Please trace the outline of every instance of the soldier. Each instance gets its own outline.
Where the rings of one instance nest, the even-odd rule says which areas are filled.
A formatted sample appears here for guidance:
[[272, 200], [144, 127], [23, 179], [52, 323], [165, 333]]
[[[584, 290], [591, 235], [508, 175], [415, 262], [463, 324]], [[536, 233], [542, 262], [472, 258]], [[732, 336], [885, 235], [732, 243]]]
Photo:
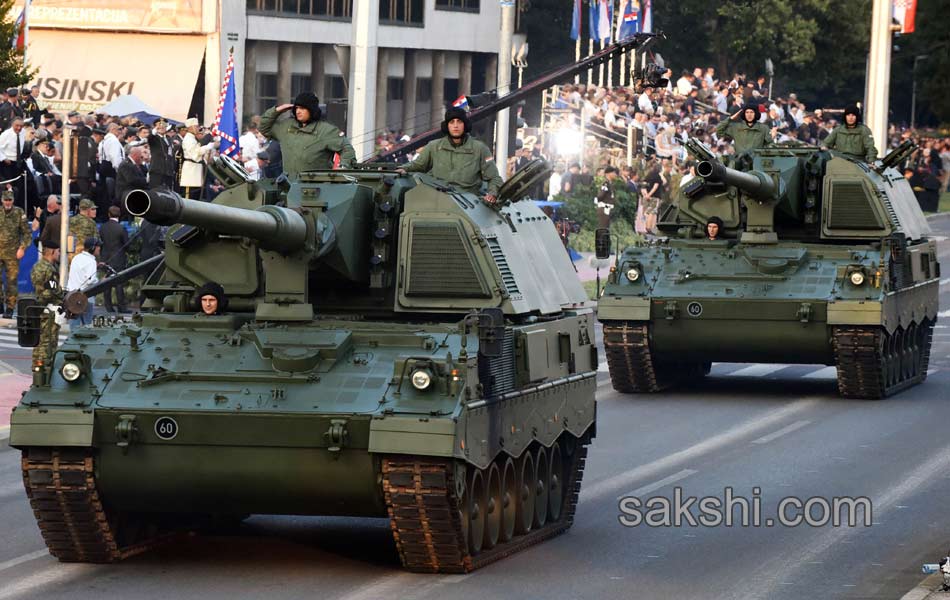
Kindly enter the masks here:
[[604, 170], [606, 180], [600, 188], [595, 204], [596, 204], [598, 216], [598, 227], [605, 228], [609, 227], [610, 221], [610, 215], [615, 205], [615, 199], [613, 182], [618, 176], [618, 170], [612, 166], [607, 166]]
[[861, 122], [861, 113], [856, 105], [849, 105], [844, 112], [845, 123], [835, 128], [829, 136], [825, 139], [823, 148], [837, 151], [850, 157], [870, 163], [874, 162], [877, 157], [877, 152], [872, 134], [869, 128]]
[[[351, 167], [355, 160], [355, 152], [350, 142], [337, 127], [321, 119], [322, 113], [317, 96], [309, 92], [303, 92], [297, 96], [292, 104], [285, 104], [268, 109], [261, 117], [259, 131], [268, 138], [279, 141], [282, 153], [284, 171], [292, 178], [303, 172], [314, 170], [328, 170], [333, 168], [333, 154], [340, 153], [340, 167], [346, 169]], [[278, 120], [279, 116], [289, 110], [293, 110], [293, 119]]]
[[736, 154], [764, 147], [772, 143], [772, 133], [766, 125], [759, 122], [760, 113], [759, 106], [752, 104], [746, 104], [741, 111], [737, 111], [727, 120], [721, 121], [716, 128], [716, 132], [719, 137], [727, 136], [733, 138]]
[[722, 233], [722, 229], [724, 228], [724, 222], [717, 216], [712, 216], [707, 219], [706, 226], [706, 231], [707, 239], [711, 241], [719, 240]]
[[487, 146], [470, 135], [471, 124], [464, 110], [453, 106], [447, 110], [440, 129], [446, 136], [430, 142], [424, 146], [416, 159], [398, 169], [399, 173], [414, 172], [425, 172], [463, 191], [475, 194], [480, 193], [483, 181], [489, 186], [483, 200], [491, 204], [496, 201], [498, 191], [502, 184], [502, 179], [495, 164], [493, 155]]
[[0, 271], [6, 274], [6, 291], [3, 317], [9, 317], [15, 309], [18, 297], [18, 285], [19, 261], [23, 258], [26, 249], [31, 240], [31, 232], [24, 213], [22, 209], [14, 206], [13, 191], [7, 190], [2, 193], [2, 211], [0, 211]]
[[84, 240], [97, 237], [97, 230], [95, 220], [97, 209], [95, 203], [88, 199], [82, 199], [79, 204], [78, 213], [69, 219], [69, 235], [67, 251], [68, 262], [71, 263], [74, 256], [81, 251]]
[[168, 122], [161, 117], [154, 124], [154, 130], [147, 137], [151, 158], [148, 171], [148, 188], [152, 190], [163, 188], [168, 189], [174, 189], [174, 184], [176, 169], [173, 147], [166, 136]]
[[226, 309], [228, 305], [228, 298], [221, 285], [214, 281], [210, 281], [198, 288], [195, 295], [194, 302], [197, 311], [199, 315], [213, 316], [222, 314]]
[[[34, 266], [31, 272], [31, 281], [34, 287], [36, 298], [41, 305], [55, 305], [61, 303], [63, 295], [58, 282], [58, 265], [60, 257], [60, 251], [58, 243], [51, 241], [44, 245], [42, 256]], [[55, 309], [48, 309], [40, 316], [40, 339], [32, 354], [33, 368], [34, 372], [47, 363], [58, 340], [59, 331], [60, 327], [56, 320]]]

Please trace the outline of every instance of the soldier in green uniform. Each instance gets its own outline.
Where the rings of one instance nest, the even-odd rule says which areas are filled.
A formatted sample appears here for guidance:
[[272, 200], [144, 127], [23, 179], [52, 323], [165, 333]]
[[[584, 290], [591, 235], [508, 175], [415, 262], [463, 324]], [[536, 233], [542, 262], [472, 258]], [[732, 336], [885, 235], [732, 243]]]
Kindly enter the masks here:
[[[337, 127], [321, 119], [322, 114], [317, 96], [309, 92], [303, 92], [296, 97], [293, 104], [285, 104], [270, 108], [261, 116], [259, 130], [263, 135], [280, 143], [284, 170], [292, 179], [302, 172], [317, 170], [328, 170], [333, 168], [333, 154], [340, 153], [340, 168], [350, 168], [355, 160], [355, 152], [350, 142]], [[280, 114], [293, 109], [293, 118], [279, 120]]]
[[758, 105], [748, 104], [735, 113], [729, 119], [721, 121], [716, 128], [716, 132], [719, 137], [727, 136], [733, 138], [736, 155], [748, 151], [768, 146], [773, 140], [771, 130], [764, 124], [759, 122], [760, 113]]
[[31, 232], [22, 209], [14, 206], [14, 199], [12, 190], [7, 190], [2, 193], [2, 211], [0, 211], [0, 272], [4, 273], [6, 278], [6, 290], [3, 317], [9, 317], [15, 309], [18, 297], [18, 286], [19, 262], [23, 257], [26, 249], [31, 240]]
[[67, 262], [71, 263], [73, 256], [82, 251], [82, 243], [88, 238], [96, 238], [98, 237], [95, 219], [97, 207], [94, 202], [88, 199], [82, 199], [79, 204], [78, 213], [70, 218], [69, 223], [69, 244], [67, 248]]
[[487, 146], [470, 135], [471, 124], [464, 110], [456, 107], [447, 109], [441, 128], [445, 136], [429, 143], [423, 147], [417, 158], [400, 168], [398, 172], [425, 172], [463, 191], [475, 194], [480, 193], [483, 182], [487, 183], [488, 188], [484, 200], [489, 203], [494, 203], [502, 183], [502, 179], [495, 164], [493, 154]]
[[[34, 266], [31, 272], [31, 281], [33, 285], [38, 303], [42, 305], [58, 304], [62, 301], [63, 295], [58, 280], [58, 264], [60, 257], [60, 251], [58, 242], [51, 241], [44, 244], [42, 256]], [[60, 326], [56, 322], [56, 315], [50, 310], [45, 310], [40, 319], [40, 325], [41, 331], [39, 344], [34, 348], [32, 356], [34, 371], [45, 364], [51, 356], [51, 352], [58, 340]]]
[[845, 123], [834, 129], [824, 142], [824, 149], [834, 150], [856, 159], [871, 163], [877, 159], [877, 151], [871, 130], [861, 122], [861, 113], [856, 105], [849, 105], [844, 112]]

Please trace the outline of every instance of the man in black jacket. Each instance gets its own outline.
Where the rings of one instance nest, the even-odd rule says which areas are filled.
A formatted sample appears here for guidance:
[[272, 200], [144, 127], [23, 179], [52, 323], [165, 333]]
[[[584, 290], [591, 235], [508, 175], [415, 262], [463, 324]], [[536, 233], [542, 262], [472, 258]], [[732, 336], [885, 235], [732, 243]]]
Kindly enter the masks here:
[[117, 175], [116, 188], [116, 203], [120, 209], [124, 220], [128, 220], [129, 215], [125, 212], [125, 198], [130, 191], [148, 188], [147, 171], [145, 165], [148, 159], [148, 148], [144, 145], [138, 145], [130, 148], [126, 159], [120, 164]]
[[154, 124], [154, 130], [147, 137], [150, 156], [148, 188], [153, 190], [162, 188], [174, 190], [177, 171], [177, 167], [174, 155], [174, 149], [166, 135], [168, 122], [163, 119], [159, 119]]
[[[127, 231], [119, 221], [121, 214], [119, 207], [111, 206], [108, 212], [109, 220], [101, 224], [99, 236], [102, 241], [102, 245], [100, 257], [104, 264], [117, 273], [127, 268], [127, 246], [129, 239]], [[114, 287], [119, 312], [127, 312], [125, 292], [123, 285]], [[114, 311], [113, 296], [112, 290], [105, 290], [104, 295], [105, 310], [110, 313]]]

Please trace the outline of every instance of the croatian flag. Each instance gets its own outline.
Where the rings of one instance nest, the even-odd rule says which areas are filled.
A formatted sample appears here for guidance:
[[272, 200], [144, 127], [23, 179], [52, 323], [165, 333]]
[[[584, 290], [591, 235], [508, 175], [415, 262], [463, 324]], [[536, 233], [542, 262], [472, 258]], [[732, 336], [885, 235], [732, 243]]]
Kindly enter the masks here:
[[641, 31], [644, 33], [652, 33], [653, 28], [652, 17], [652, 0], [644, 0]]
[[468, 111], [469, 103], [466, 95], [462, 95], [456, 99], [451, 105], [456, 108], [461, 108]]
[[229, 54], [226, 72], [214, 123], [212, 127], [212, 134], [221, 137], [220, 154], [236, 158], [240, 158], [239, 127], [237, 113], [235, 84], [233, 78], [234, 64], [233, 48]]
[[597, 39], [603, 42], [609, 41], [611, 37], [612, 12], [612, 1], [608, 3], [608, 0], [600, 0], [599, 4], [598, 25], [598, 34]]
[[25, 6], [14, 23], [14, 28], [13, 35], [10, 40], [12, 49], [16, 51], [24, 51], [25, 47], [26, 12]]
[[580, 39], [581, 19], [581, 0], [574, 0], [572, 19], [572, 23], [570, 35], [571, 39], [576, 40]]
[[599, 18], [599, 11], [598, 0], [589, 0], [589, 36], [592, 41], [598, 39], [599, 30], [598, 24]]
[[620, 18], [618, 22], [618, 27], [617, 40], [623, 40], [636, 34], [639, 30], [639, 11], [640, 9], [639, 0], [626, 0], [623, 5], [623, 10]]
[[915, 17], [917, 0], [894, 0], [893, 7], [893, 18], [900, 26], [900, 33], [903, 34], [913, 33], [915, 29]]

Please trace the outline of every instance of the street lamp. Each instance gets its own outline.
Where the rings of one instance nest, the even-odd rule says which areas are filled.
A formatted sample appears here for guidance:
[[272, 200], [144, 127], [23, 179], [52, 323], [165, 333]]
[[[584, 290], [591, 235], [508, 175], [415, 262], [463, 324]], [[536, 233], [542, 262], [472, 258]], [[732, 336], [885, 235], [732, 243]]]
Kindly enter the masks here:
[[929, 55], [919, 55], [915, 56], [912, 71], [912, 93], [911, 116], [910, 126], [911, 130], [915, 130], [916, 118], [916, 91], [917, 93], [916, 75], [917, 65], [919, 61], [929, 58]]
[[529, 47], [526, 34], [522, 33], [515, 33], [512, 37], [512, 44], [511, 61], [512, 65], [518, 69], [518, 88], [522, 87], [522, 76], [524, 68], [528, 67], [527, 58]]

